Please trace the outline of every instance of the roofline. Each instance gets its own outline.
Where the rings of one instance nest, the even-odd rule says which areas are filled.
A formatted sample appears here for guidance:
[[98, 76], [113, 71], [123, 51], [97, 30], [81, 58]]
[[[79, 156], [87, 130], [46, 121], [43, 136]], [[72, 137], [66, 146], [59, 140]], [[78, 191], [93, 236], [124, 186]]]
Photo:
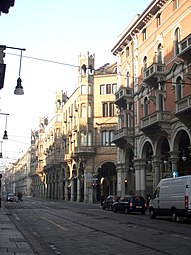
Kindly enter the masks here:
[[150, 19], [152, 15], [156, 14], [167, 1], [170, 1], [168, 0], [153, 0], [142, 13], [143, 14], [140, 14], [136, 20], [129, 28], [127, 26], [127, 31], [123, 34], [116, 44], [111, 50], [111, 52], [115, 55], [116, 55], [118, 50], [122, 47], [119, 46], [123, 45], [125, 45], [124, 46], [128, 44], [128, 41], [130, 41], [133, 35], [139, 31], [145, 26], [145, 22], [149, 20]]

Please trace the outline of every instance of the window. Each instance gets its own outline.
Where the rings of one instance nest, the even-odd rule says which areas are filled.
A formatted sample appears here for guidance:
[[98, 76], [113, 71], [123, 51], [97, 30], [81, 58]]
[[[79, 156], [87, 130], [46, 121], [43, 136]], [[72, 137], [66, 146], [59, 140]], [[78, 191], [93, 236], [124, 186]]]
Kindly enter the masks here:
[[126, 50], [126, 58], [129, 57], [129, 47], [127, 47]]
[[179, 0], [173, 0], [173, 7], [175, 11], [178, 7], [179, 5]]
[[109, 103], [109, 116], [114, 116], [114, 103]]
[[176, 100], [177, 100], [181, 99], [183, 95], [182, 94], [182, 81], [181, 83], [182, 80], [180, 76], [179, 76], [176, 81]]
[[111, 94], [111, 84], [106, 84], [106, 94]]
[[81, 134], [81, 144], [82, 146], [86, 146], [87, 144], [87, 138], [86, 134], [82, 133]]
[[157, 63], [161, 63], [162, 61], [162, 46], [163, 45], [159, 44], [157, 50]]
[[144, 117], [148, 116], [148, 100], [146, 96], [144, 99]]
[[161, 13], [158, 13], [156, 17], [157, 19], [157, 26], [158, 28], [161, 24]]
[[102, 108], [102, 115], [103, 117], [107, 117], [108, 115], [108, 104], [107, 103], [103, 103]]
[[114, 116], [114, 111], [115, 107], [114, 109], [114, 103], [112, 102], [113, 103], [109, 102], [111, 103], [103, 103], [102, 108], [102, 116], [105, 117], [109, 117]]
[[92, 133], [90, 132], [88, 132], [88, 144], [86, 145], [91, 146], [92, 146]]
[[111, 130], [109, 131], [105, 130], [103, 131], [102, 132], [102, 146], [105, 146], [103, 147], [108, 146], [115, 146], [115, 144], [113, 142], [113, 132], [115, 131]]
[[103, 84], [101, 85], [100, 86], [100, 95], [104, 95], [105, 93], [105, 85]]
[[81, 107], [81, 118], [86, 118], [86, 104], [82, 104]]
[[89, 102], [88, 107], [88, 117], [91, 118], [92, 117], [91, 104]]
[[147, 67], [147, 57], [145, 56], [143, 60], [143, 68], [146, 69]]
[[179, 54], [179, 48], [180, 34], [180, 30], [178, 27], [175, 31], [174, 38], [174, 50], [175, 56]]
[[158, 108], [159, 106], [159, 111], [164, 111], [164, 96], [161, 94], [159, 94], [159, 101]]
[[113, 84], [112, 85], [112, 94], [115, 94], [117, 91], [117, 84], [115, 83]]
[[102, 131], [102, 146], [108, 146], [109, 142], [108, 144], [108, 131]]
[[87, 90], [86, 85], [81, 85], [81, 93], [82, 95], [87, 94]]
[[111, 84], [101, 84], [100, 87], [100, 95], [111, 94], [115, 94], [117, 90], [117, 84], [115, 83]]
[[146, 28], [144, 29], [143, 30], [143, 40], [144, 42], [147, 38], [147, 32]]

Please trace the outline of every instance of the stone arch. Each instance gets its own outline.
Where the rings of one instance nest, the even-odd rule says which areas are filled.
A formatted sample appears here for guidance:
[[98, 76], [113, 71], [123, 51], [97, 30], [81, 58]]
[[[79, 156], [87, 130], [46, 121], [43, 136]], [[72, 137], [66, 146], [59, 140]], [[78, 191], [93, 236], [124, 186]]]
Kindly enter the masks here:
[[98, 163], [95, 168], [97, 173], [95, 177], [96, 177], [96, 188], [95, 192], [96, 200], [99, 201], [104, 197], [105, 198], [110, 195], [116, 195], [117, 193], [117, 173], [116, 168], [115, 161], [103, 161]]
[[177, 170], [179, 175], [181, 176], [191, 174], [191, 163], [190, 150], [191, 140], [190, 135], [186, 130], [182, 129], [183, 130], [179, 130], [176, 134], [173, 141], [173, 147], [175, 152], [177, 152]]

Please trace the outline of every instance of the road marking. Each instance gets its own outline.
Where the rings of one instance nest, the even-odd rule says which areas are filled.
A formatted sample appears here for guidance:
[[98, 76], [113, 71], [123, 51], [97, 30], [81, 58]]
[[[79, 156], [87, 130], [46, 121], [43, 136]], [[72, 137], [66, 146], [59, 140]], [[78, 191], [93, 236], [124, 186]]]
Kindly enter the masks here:
[[14, 215], [16, 219], [16, 220], [20, 221], [20, 219], [15, 212]]
[[67, 229], [52, 221], [44, 217], [40, 217], [43, 219], [49, 222], [50, 223], [51, 223], [56, 226], [65, 231], [68, 231], [68, 229]]

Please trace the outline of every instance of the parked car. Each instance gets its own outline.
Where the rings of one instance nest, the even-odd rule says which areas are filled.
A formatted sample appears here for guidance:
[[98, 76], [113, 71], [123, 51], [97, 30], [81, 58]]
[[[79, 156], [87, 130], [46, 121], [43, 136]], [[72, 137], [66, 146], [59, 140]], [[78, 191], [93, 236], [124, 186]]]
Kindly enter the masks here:
[[103, 210], [108, 209], [111, 211], [113, 210], [113, 203], [117, 201], [118, 198], [119, 200], [119, 197], [111, 195], [110, 195], [103, 201], [102, 206], [102, 208]]
[[126, 213], [139, 212], [144, 215], [147, 209], [147, 207], [145, 199], [141, 196], [130, 195], [126, 195], [126, 196], [120, 198], [118, 202], [117, 200], [114, 204], [113, 202], [113, 212], [122, 211]]
[[9, 202], [16, 202], [16, 198], [15, 193], [8, 193], [6, 197], [6, 201]]

